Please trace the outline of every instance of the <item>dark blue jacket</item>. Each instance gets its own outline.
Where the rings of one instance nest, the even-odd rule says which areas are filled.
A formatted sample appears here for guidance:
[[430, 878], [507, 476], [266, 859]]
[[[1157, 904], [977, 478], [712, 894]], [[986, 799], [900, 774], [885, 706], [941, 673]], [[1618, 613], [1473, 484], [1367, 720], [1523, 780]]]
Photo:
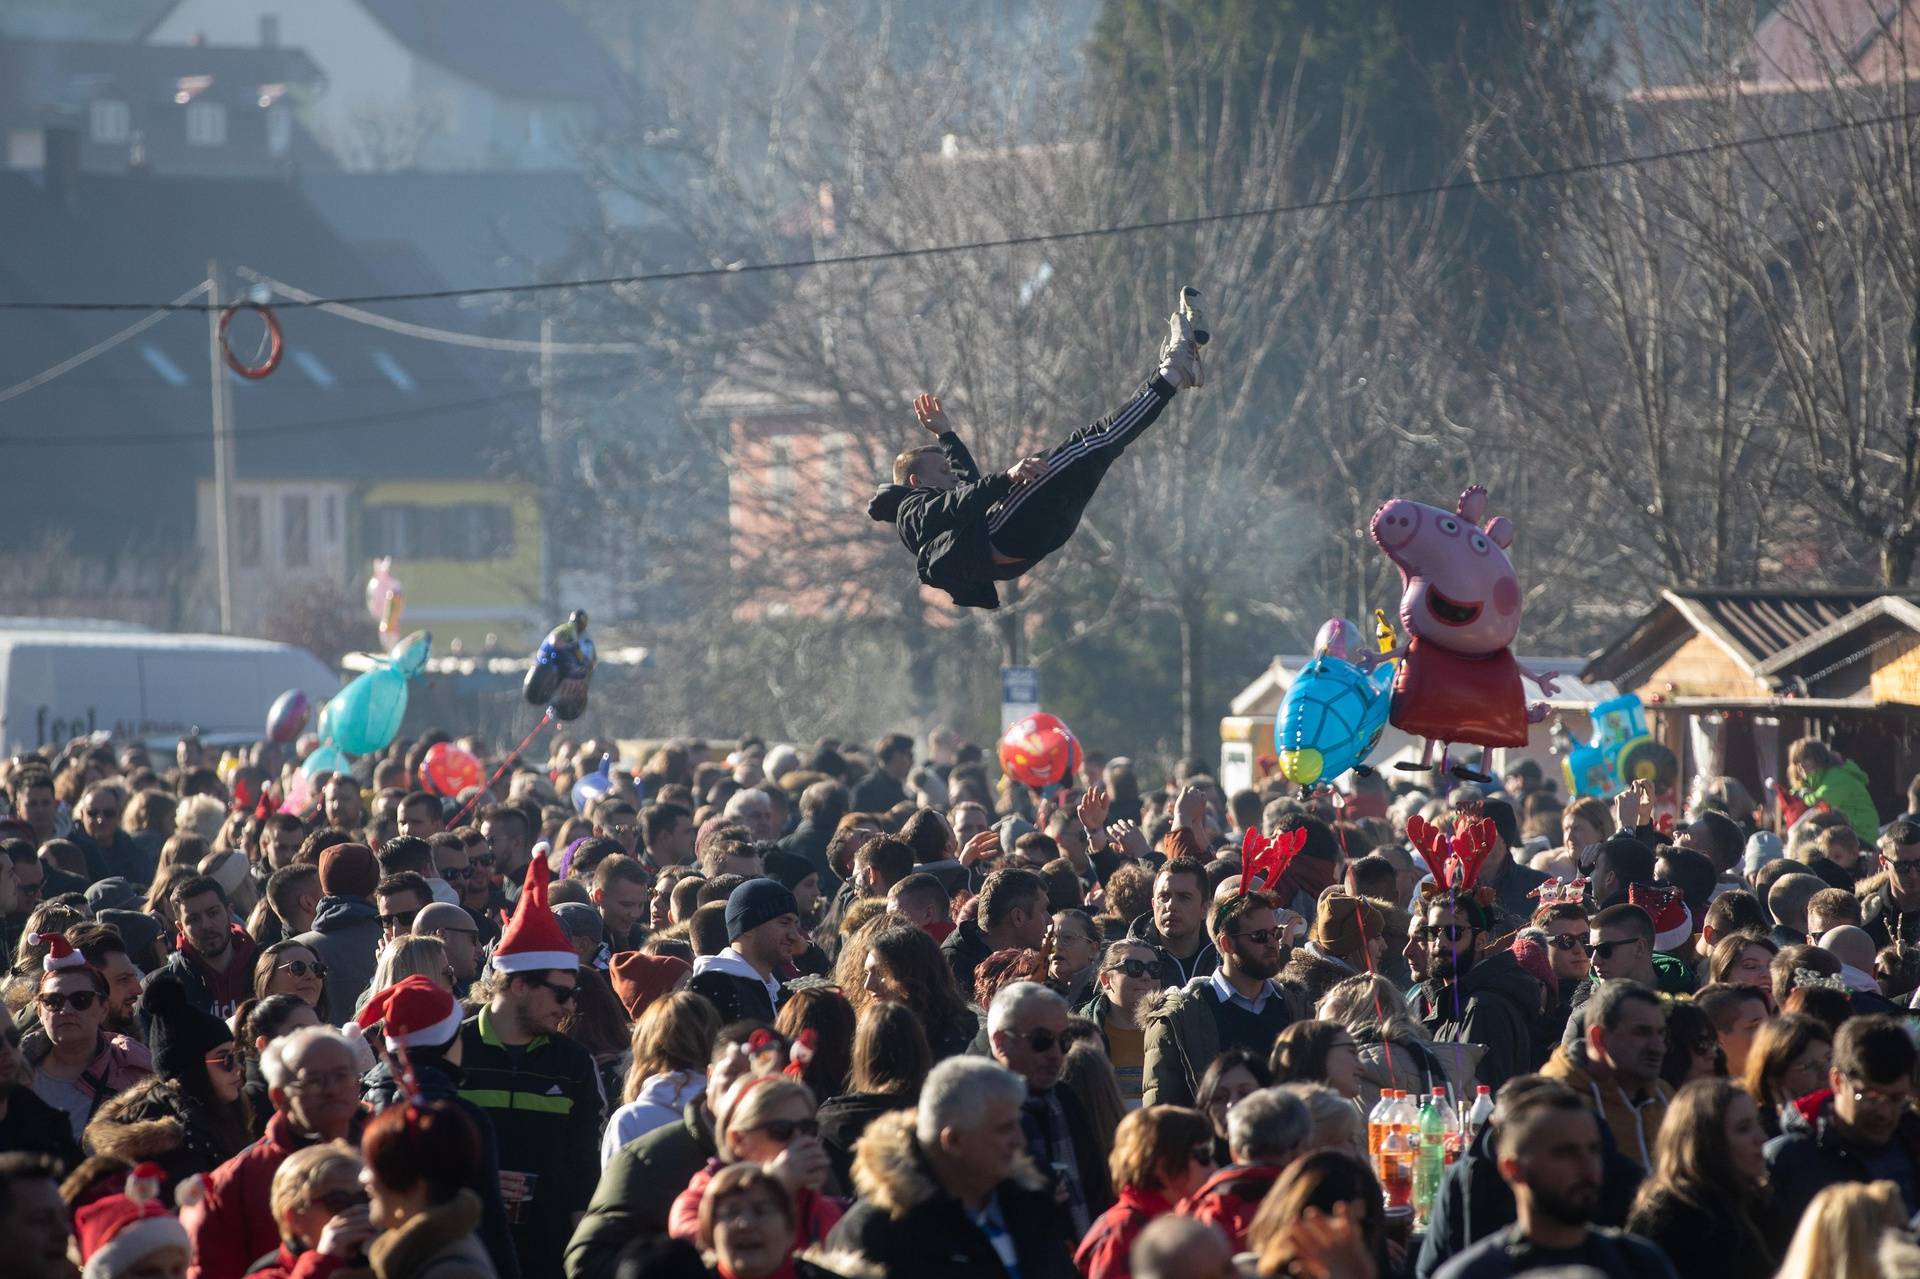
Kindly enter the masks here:
[[[1790, 1226], [1798, 1221], [1813, 1197], [1826, 1186], [1844, 1182], [1864, 1183], [1877, 1179], [1866, 1162], [1877, 1153], [1855, 1144], [1842, 1132], [1833, 1112], [1833, 1091], [1825, 1089], [1796, 1100], [1783, 1114], [1781, 1135], [1766, 1143], [1765, 1152], [1774, 1204], [1782, 1222]], [[1908, 1111], [1902, 1118], [1893, 1142], [1914, 1166], [1906, 1185], [1907, 1213], [1916, 1213], [1916, 1192], [1920, 1190], [1920, 1117]]]

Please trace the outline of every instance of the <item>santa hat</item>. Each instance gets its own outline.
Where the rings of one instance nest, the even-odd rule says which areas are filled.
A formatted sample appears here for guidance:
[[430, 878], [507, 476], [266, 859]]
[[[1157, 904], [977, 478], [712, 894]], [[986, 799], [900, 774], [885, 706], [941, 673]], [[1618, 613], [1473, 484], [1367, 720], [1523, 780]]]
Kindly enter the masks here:
[[48, 974], [83, 969], [88, 965], [85, 957], [74, 949], [70, 942], [61, 932], [42, 933], [34, 932], [28, 934], [26, 939], [30, 946], [46, 945], [47, 949], [42, 964], [44, 972]]
[[574, 970], [578, 965], [578, 957], [567, 934], [548, 906], [548, 888], [551, 872], [544, 857], [535, 855], [529, 862], [522, 892], [490, 960], [497, 971], [511, 973], [555, 969]]
[[1676, 886], [1636, 884], [1628, 886], [1628, 902], [1642, 909], [1650, 918], [1655, 929], [1654, 949], [1669, 952], [1677, 951], [1692, 935], [1693, 919], [1684, 899], [1683, 890]]
[[462, 1022], [462, 1009], [450, 993], [423, 975], [413, 975], [375, 994], [356, 1017], [357, 1025], [368, 1031], [382, 1022], [385, 1042], [389, 1049], [442, 1046], [459, 1034]]
[[160, 1248], [172, 1246], [187, 1252], [190, 1247], [187, 1233], [178, 1220], [158, 1201], [157, 1195], [166, 1173], [160, 1165], [148, 1162], [136, 1166], [129, 1175], [123, 1193], [104, 1197], [76, 1210], [74, 1224], [84, 1265], [81, 1279], [111, 1279], [126, 1272]]

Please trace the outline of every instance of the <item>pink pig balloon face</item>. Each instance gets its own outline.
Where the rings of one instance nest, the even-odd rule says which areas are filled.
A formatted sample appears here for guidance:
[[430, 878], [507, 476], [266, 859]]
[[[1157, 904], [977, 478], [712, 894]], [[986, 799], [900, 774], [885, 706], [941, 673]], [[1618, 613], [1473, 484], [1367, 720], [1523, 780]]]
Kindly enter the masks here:
[[[1512, 528], [1504, 516], [1491, 520], [1483, 531], [1464, 515], [1402, 498], [1386, 502], [1371, 519], [1370, 534], [1400, 571], [1405, 585], [1399, 613], [1406, 630], [1433, 644], [1463, 654], [1488, 654], [1512, 646], [1522, 613], [1519, 583], [1505, 549], [1512, 541]], [[1472, 489], [1462, 503], [1478, 514], [1484, 508], [1484, 492], [1474, 499]]]

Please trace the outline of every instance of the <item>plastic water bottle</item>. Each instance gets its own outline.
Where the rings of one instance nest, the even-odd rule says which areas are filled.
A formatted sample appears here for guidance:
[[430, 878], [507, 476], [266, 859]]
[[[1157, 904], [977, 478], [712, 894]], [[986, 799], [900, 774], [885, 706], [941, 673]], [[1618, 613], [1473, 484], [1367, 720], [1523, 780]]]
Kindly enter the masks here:
[[1414, 1183], [1413, 1151], [1407, 1134], [1397, 1126], [1389, 1126], [1383, 1141], [1379, 1158], [1380, 1178], [1387, 1207], [1407, 1209], [1411, 1206]]
[[1459, 1111], [1450, 1101], [1445, 1088], [1437, 1086], [1432, 1089], [1433, 1108], [1440, 1113], [1443, 1126], [1444, 1165], [1450, 1165], [1460, 1156], [1464, 1149], [1463, 1141], [1464, 1129]]
[[1440, 1098], [1427, 1097], [1419, 1112], [1418, 1140], [1415, 1146], [1413, 1201], [1417, 1222], [1422, 1225], [1426, 1223], [1445, 1165], [1444, 1089]]
[[1464, 1145], [1469, 1146], [1474, 1142], [1490, 1121], [1494, 1108], [1489, 1086], [1483, 1084], [1476, 1087], [1476, 1096], [1466, 1120], [1466, 1131], [1463, 1139]]
[[1389, 1123], [1389, 1118], [1397, 1092], [1392, 1089], [1383, 1089], [1375, 1106], [1369, 1113], [1367, 1119], [1368, 1155], [1378, 1174], [1381, 1148]]

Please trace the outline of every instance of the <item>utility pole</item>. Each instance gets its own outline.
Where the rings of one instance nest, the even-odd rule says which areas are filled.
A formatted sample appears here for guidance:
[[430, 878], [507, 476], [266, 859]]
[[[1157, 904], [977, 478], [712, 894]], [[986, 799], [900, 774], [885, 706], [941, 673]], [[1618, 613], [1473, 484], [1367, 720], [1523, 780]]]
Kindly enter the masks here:
[[222, 300], [219, 268], [216, 260], [208, 260], [208, 311], [212, 425], [214, 449], [214, 513], [220, 628], [222, 634], [234, 633], [234, 611], [231, 532], [231, 491], [233, 463], [232, 453], [230, 393], [219, 334]]
[[[540, 323], [539, 384], [539, 433], [547, 474], [546, 482], [535, 498], [536, 510], [540, 513], [539, 528], [541, 595], [540, 607], [547, 617], [555, 616], [559, 610], [558, 584], [555, 580], [552, 524], [545, 514], [559, 490], [562, 471], [554, 398], [554, 324], [551, 314], [543, 314]], [[543, 621], [536, 630], [547, 624]]]

